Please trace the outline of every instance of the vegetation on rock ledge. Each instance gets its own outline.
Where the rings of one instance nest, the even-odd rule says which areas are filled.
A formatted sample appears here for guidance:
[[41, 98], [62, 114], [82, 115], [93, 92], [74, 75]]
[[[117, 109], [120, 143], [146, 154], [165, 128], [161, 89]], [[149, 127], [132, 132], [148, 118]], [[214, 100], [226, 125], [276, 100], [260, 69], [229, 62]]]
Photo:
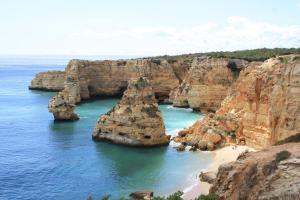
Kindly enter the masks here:
[[278, 56], [281, 55], [296, 54], [300, 54], [300, 48], [275, 48], [271, 49], [267, 48], [264, 48], [260, 49], [245, 50], [233, 51], [223, 51], [215, 52], [199, 53], [195, 53], [179, 55], [171, 56], [167, 55], [155, 57], [158, 58], [162, 58], [166, 59], [170, 63], [174, 62], [178, 59], [182, 58], [187, 60], [191, 60], [195, 57], [202, 56], [209, 56], [219, 58], [224, 58], [241, 59], [249, 61], [264, 61], [272, 57]]

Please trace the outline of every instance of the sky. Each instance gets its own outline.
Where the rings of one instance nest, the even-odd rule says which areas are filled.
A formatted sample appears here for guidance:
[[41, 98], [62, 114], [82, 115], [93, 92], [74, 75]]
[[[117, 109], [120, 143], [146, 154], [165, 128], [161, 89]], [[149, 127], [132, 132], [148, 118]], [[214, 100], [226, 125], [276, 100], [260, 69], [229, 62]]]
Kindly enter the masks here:
[[136, 55], [140, 56], [161, 55], [170, 55], [186, 53], [250, 49], [256, 48], [291, 47], [300, 47], [300, 0], [159, 0], [33, 0], [0, 0], [0, 54], [21, 55]]

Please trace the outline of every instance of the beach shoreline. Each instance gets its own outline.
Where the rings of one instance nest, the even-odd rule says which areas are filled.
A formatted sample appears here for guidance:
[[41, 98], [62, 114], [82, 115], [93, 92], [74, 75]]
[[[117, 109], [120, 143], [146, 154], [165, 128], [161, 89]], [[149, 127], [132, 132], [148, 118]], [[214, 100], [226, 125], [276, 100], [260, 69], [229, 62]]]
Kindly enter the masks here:
[[[199, 171], [199, 175], [202, 172], [213, 172], [211, 171], [217, 172], [218, 169], [220, 165], [231, 162], [236, 160], [239, 155], [247, 150], [250, 151], [254, 151], [256, 150], [252, 148], [247, 146], [237, 145], [230, 145], [214, 151], [210, 152], [209, 153], [213, 156], [212, 161], [208, 168], [201, 171]], [[189, 186], [184, 190], [183, 199], [185, 200], [189, 200], [194, 199], [202, 194], [208, 194], [211, 186], [211, 184], [204, 182], [200, 181], [198, 175], [196, 182]]]

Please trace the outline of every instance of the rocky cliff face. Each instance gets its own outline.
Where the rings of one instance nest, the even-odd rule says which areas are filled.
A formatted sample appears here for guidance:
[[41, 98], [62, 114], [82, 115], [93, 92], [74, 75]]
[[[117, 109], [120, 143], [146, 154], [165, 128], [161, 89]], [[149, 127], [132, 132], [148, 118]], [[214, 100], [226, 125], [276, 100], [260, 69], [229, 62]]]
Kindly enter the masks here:
[[136, 59], [132, 60], [102, 61], [71, 60], [66, 68], [66, 84], [75, 88], [71, 91], [79, 91], [78, 94], [73, 92], [71, 93], [76, 99], [76, 103], [84, 99], [88, 99], [94, 96], [109, 96], [122, 95], [128, 84], [128, 81], [133, 78], [137, 78], [142, 76], [148, 78], [153, 86], [153, 89], [157, 98], [161, 100], [168, 98], [169, 92], [180, 84], [170, 64], [166, 60], [160, 59]]
[[[211, 118], [207, 117], [201, 122], [197, 122], [192, 128], [188, 129], [184, 135], [177, 140], [182, 141], [190, 141], [191, 139], [201, 137], [207, 133], [205, 127], [209, 127], [210, 132], [214, 134], [225, 135], [220, 133], [225, 133], [230, 136], [221, 141], [231, 141], [233, 135], [236, 140], [234, 141], [245, 143], [251, 147], [260, 148], [267, 147], [277, 142], [300, 132], [300, 57], [291, 55], [270, 59], [262, 63], [251, 63], [241, 72], [239, 77], [230, 90], [230, 95], [225, 98], [217, 112], [215, 117]], [[234, 126], [229, 130], [226, 124], [234, 122]], [[230, 115], [233, 116], [234, 121], [226, 117]]]
[[216, 178], [213, 182], [210, 192], [219, 195], [221, 200], [229, 199], [234, 200], [244, 199], [247, 200], [256, 200], [293, 199], [300, 199], [300, 143], [290, 143], [284, 145], [271, 147], [262, 151], [243, 154], [234, 162], [220, 166]]
[[31, 82], [31, 84], [29, 87], [29, 89], [45, 90], [52, 91], [59, 91], [63, 90], [66, 77], [66, 73], [63, 71], [47, 71], [49, 72], [44, 72], [38, 73], [35, 77]]
[[237, 136], [243, 137], [248, 145], [259, 148], [260, 147], [266, 147], [277, 142], [300, 132], [300, 56], [283, 56], [276, 58], [269, 59], [260, 65], [253, 65], [242, 72], [236, 86], [236, 91], [232, 94], [223, 102], [220, 110], [218, 110], [218, 114], [221, 115], [228, 112], [235, 113], [240, 117], [240, 129], [237, 133]]
[[181, 107], [190, 107], [194, 109], [203, 112], [212, 111], [216, 111], [220, 106], [222, 100], [226, 97], [231, 86], [235, 79], [236, 73], [245, 65], [246, 61], [243, 62], [238, 60], [234, 60], [219, 58], [200, 57], [196, 57], [193, 61], [190, 69], [187, 75], [176, 91], [174, 91], [170, 94], [174, 106]]
[[154, 93], [149, 80], [146, 78], [140, 78], [131, 80], [121, 100], [113, 109], [101, 117], [97, 122], [96, 127], [93, 133], [93, 139], [98, 140], [107, 140], [115, 143], [133, 146], [151, 146], [164, 145], [169, 143], [169, 138], [165, 133], [165, 127], [163, 122], [162, 115], [158, 108], [158, 105], [155, 98]]

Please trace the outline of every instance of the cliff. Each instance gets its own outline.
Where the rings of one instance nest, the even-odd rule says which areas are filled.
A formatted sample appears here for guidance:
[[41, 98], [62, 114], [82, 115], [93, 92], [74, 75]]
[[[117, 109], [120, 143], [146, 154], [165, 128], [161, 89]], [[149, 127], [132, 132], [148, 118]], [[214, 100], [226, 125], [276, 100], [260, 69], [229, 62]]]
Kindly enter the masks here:
[[[230, 95], [226, 97], [217, 111], [215, 118], [207, 117], [201, 122], [197, 122], [192, 128], [182, 131], [186, 134], [179, 134], [178, 141], [189, 141], [194, 138], [200, 138], [207, 133], [205, 127], [209, 127], [210, 133], [219, 134], [225, 142], [230, 142], [245, 143], [251, 147], [260, 148], [267, 147], [277, 142], [300, 132], [300, 60], [299, 56], [289, 55], [270, 59], [262, 63], [250, 63], [240, 74], [238, 79], [233, 85], [229, 93]], [[228, 129], [228, 123], [234, 122], [230, 129]], [[227, 119], [230, 114], [231, 119]]]
[[[51, 84], [59, 85], [58, 89], [62, 89], [63, 82], [66, 81], [66, 86], [70, 81], [79, 93], [75, 94], [77, 103], [84, 99], [88, 99], [94, 96], [121, 96], [126, 88], [130, 79], [143, 76], [148, 78], [153, 86], [153, 89], [157, 98], [162, 101], [168, 98], [170, 91], [179, 85], [179, 81], [171, 65], [166, 60], [160, 59], [134, 59], [132, 60], [122, 60], [114, 61], [110, 60], [102, 61], [72, 60], [69, 62], [65, 70], [65, 77], [64, 79], [58, 75], [54, 76], [54, 72], [47, 72], [38, 74], [32, 81], [30, 88], [49, 90], [53, 88]], [[179, 72], [179, 69], [174, 66]]]
[[63, 90], [66, 77], [66, 73], [63, 71], [50, 71], [46, 72], [42, 72], [37, 74], [31, 82], [31, 84], [29, 87], [29, 89], [43, 90], [52, 91], [59, 91]]
[[165, 133], [165, 128], [161, 112], [159, 111], [157, 102], [155, 98], [153, 90], [149, 80], [146, 78], [138, 78], [130, 81], [126, 91], [125, 91], [121, 100], [114, 108], [100, 118], [97, 122], [96, 127], [92, 135], [94, 140], [107, 140], [114, 143], [135, 146], [151, 146], [164, 145], [169, 143], [169, 138]]
[[247, 200], [263, 200], [286, 199], [300, 199], [300, 143], [290, 143], [284, 145], [271, 147], [262, 151], [241, 154], [236, 161], [220, 166], [216, 177], [210, 190], [210, 194], [217, 194], [221, 200], [229, 199], [234, 200], [244, 199]]
[[193, 61], [190, 69], [184, 79], [180, 85], [176, 90], [172, 92], [170, 96], [174, 106], [181, 107], [189, 107], [195, 110], [203, 112], [207, 112], [216, 111], [220, 106], [222, 101], [227, 95], [230, 88], [232, 84], [235, 80], [238, 72], [244, 67], [247, 62], [245, 61], [230, 59], [222, 58], [196, 57]]

